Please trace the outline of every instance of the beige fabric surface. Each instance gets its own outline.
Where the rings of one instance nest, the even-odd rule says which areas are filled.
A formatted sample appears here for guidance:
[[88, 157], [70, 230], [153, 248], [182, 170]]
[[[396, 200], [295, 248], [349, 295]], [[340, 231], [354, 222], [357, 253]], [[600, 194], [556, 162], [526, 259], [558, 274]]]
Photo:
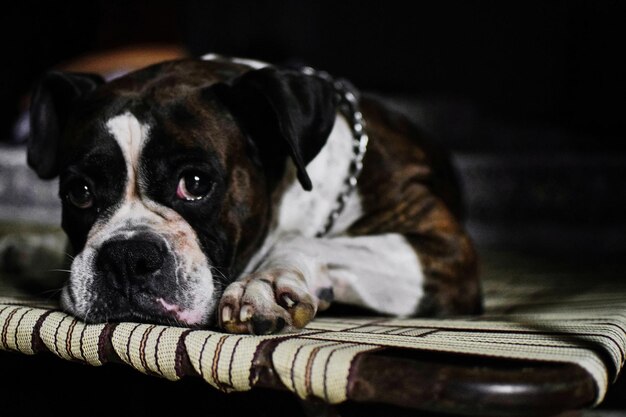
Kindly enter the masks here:
[[622, 368], [626, 346], [626, 286], [617, 282], [606, 283], [581, 275], [538, 274], [512, 275], [496, 268], [496, 272], [485, 276], [484, 285], [486, 312], [483, 316], [448, 319], [420, 319], [319, 317], [300, 333], [264, 337], [231, 335], [213, 331], [131, 323], [87, 325], [55, 309], [53, 304], [21, 295], [9, 294], [0, 298], [0, 349], [30, 354], [47, 350], [64, 359], [82, 362], [97, 366], [111, 360], [121, 360], [141, 372], [176, 380], [188, 374], [199, 375], [212, 386], [225, 392], [250, 390], [258, 380], [258, 364], [253, 363], [258, 349], [271, 342], [271, 366], [286, 387], [302, 398], [315, 397], [331, 403], [346, 401], [350, 369], [356, 355], [388, 348], [445, 352], [458, 354], [572, 363], [579, 365], [591, 375], [597, 386], [597, 402], [602, 400], [608, 387]]

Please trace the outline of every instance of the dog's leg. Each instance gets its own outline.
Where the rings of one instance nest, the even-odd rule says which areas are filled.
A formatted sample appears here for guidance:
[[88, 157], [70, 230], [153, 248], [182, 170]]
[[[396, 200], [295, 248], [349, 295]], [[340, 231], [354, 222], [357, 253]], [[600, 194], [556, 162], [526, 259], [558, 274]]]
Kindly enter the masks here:
[[301, 328], [313, 318], [317, 310], [327, 308], [332, 300], [367, 308], [382, 313], [401, 316], [407, 316], [415, 313], [424, 294], [423, 286], [424, 280], [421, 263], [416, 253], [404, 237], [398, 234], [386, 234], [375, 236], [341, 237], [329, 238], [309, 238], [291, 235], [279, 239], [266, 258], [254, 272], [233, 283], [225, 290], [220, 303], [220, 323], [226, 330], [237, 333], [250, 332], [258, 334], [278, 331], [284, 328]]
[[[313, 318], [317, 310], [326, 308], [332, 300], [367, 308], [380, 313], [402, 316], [421, 315], [435, 316], [478, 313], [482, 308], [476, 256], [469, 238], [451, 214], [436, 197], [428, 194], [410, 207], [411, 213], [395, 212], [385, 217], [365, 218], [350, 229], [351, 236], [324, 238], [310, 238], [294, 235], [280, 237], [256, 270], [227, 287], [220, 302], [219, 317], [221, 326], [230, 332], [243, 333], [268, 333], [278, 331], [282, 328], [301, 328]], [[398, 232], [384, 233], [389, 230]]]
[[[415, 181], [404, 183], [400, 182], [402, 192], [391, 187], [390, 193], [397, 192], [398, 197], [389, 205], [385, 205], [388, 196], [384, 196], [377, 200], [381, 206], [370, 205], [372, 212], [385, 214], [364, 217], [351, 226], [349, 232], [354, 235], [371, 235], [392, 231], [402, 235], [418, 255], [423, 276], [423, 294], [415, 314], [421, 316], [439, 316], [477, 314], [482, 311], [482, 299], [478, 269], [478, 258], [471, 240], [457, 219], [438, 196], [432, 193], [428, 187]], [[392, 280], [388, 285], [395, 285]]]

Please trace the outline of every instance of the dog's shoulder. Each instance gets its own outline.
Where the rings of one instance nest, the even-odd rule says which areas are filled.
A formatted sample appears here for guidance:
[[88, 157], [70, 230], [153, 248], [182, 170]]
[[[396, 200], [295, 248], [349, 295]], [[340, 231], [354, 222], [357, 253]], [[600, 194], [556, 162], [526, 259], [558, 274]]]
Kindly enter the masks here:
[[463, 206], [459, 181], [449, 151], [419, 125], [415, 118], [409, 116], [405, 109], [375, 95], [364, 94], [361, 99], [361, 110], [366, 121], [369, 138], [368, 150], [364, 162], [363, 176], [367, 182], [360, 184], [361, 193], [376, 196], [390, 195], [396, 197], [402, 197], [406, 192], [408, 184], [421, 184], [442, 200], [457, 218], [463, 218]]

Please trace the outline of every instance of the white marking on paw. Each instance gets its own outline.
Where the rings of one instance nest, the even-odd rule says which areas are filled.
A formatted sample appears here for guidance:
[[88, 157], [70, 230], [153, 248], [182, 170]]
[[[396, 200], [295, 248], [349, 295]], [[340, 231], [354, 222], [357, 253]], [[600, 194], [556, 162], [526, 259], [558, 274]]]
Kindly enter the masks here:
[[311, 292], [316, 294], [318, 289], [332, 287], [336, 301], [372, 309], [378, 312], [402, 316], [413, 315], [424, 294], [424, 276], [421, 263], [415, 251], [402, 235], [396, 234], [383, 234], [385, 235], [323, 238], [309, 238], [296, 235], [283, 236], [273, 247], [259, 269], [277, 266], [297, 268], [302, 273]]

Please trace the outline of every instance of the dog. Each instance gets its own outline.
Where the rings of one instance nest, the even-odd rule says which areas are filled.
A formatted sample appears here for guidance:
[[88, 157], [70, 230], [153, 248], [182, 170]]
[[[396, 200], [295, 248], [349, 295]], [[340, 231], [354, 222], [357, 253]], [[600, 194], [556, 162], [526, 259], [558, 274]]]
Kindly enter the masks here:
[[300, 329], [334, 302], [393, 316], [439, 316], [478, 313], [482, 306], [475, 248], [461, 223], [459, 189], [448, 157], [423, 138], [423, 133], [404, 116], [385, 107], [373, 96], [358, 94], [346, 83], [314, 70], [295, 70], [244, 59], [210, 55], [200, 59], [185, 59], [155, 64], [106, 83], [97, 75], [51, 71], [42, 77], [32, 96], [28, 162], [42, 180], [59, 177], [63, 227], [75, 256], [60, 298], [63, 309], [88, 323], [125, 320], [198, 327], [218, 326], [231, 333], [267, 334]]

